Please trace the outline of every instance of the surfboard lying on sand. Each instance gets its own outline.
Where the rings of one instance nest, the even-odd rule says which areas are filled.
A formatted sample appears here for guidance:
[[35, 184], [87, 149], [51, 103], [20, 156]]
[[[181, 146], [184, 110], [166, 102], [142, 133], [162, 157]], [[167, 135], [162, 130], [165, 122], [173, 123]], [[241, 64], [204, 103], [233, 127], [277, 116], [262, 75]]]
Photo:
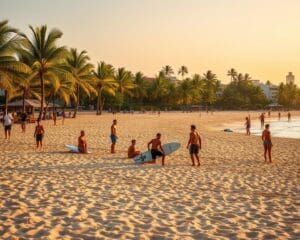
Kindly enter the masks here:
[[[134, 161], [137, 163], [146, 163], [152, 161], [152, 158], [151, 151], [147, 151], [143, 153], [134, 158]], [[165, 155], [168, 155], [172, 153], [181, 147], [180, 143], [173, 142], [171, 143], [170, 143], [162, 145], [163, 149], [164, 149]]]
[[[80, 153], [78, 147], [76, 146], [68, 145], [66, 144], [65, 146], [70, 152], [75, 153]], [[91, 153], [89, 150], [88, 153]]]

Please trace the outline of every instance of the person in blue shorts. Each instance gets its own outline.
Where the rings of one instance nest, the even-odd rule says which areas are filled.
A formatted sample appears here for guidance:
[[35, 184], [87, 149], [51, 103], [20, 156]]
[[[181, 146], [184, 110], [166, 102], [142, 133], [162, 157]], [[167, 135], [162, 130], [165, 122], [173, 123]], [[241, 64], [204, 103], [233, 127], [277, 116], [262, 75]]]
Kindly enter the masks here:
[[111, 134], [110, 136], [112, 144], [111, 145], [111, 153], [114, 154], [115, 152], [115, 145], [117, 141], [117, 128], [116, 130], [117, 120], [115, 119], [114, 118], [113, 123], [111, 127]]

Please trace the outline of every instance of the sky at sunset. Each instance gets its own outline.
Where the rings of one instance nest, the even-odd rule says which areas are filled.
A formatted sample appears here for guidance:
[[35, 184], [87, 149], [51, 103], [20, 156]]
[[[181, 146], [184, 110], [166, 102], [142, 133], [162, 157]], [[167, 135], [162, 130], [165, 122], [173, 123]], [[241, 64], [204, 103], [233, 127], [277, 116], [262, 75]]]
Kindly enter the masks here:
[[292, 71], [296, 76], [296, 84], [300, 84], [300, 0], [174, 0], [29, 0], [0, 0], [0, 20], [9, 19], [9, 24], [28, 34], [28, 25], [38, 26], [43, 24], [60, 29], [64, 34], [59, 44], [88, 51], [92, 62], [103, 61], [110, 63], [116, 67], [124, 67], [134, 72], [141, 71], [148, 76], [154, 76], [165, 65], [171, 65], [177, 71], [181, 65], [187, 65], [190, 74], [197, 73], [201, 74], [208, 70], [215, 72], [220, 80], [225, 83], [230, 81], [225, 72], [232, 67], [243, 73], [249, 73], [253, 79], [268, 80], [277, 83], [284, 81], [287, 72]]

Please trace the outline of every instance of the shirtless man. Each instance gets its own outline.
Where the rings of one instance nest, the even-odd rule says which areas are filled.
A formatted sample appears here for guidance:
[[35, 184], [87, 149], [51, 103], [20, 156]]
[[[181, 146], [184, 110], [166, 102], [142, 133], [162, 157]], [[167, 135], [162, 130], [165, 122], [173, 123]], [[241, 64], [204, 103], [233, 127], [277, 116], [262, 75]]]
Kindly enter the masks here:
[[250, 131], [251, 125], [250, 114], [247, 118], [246, 116], [246, 123], [245, 121], [246, 131], [246, 135], [250, 135]]
[[87, 140], [85, 134], [85, 133], [82, 129], [79, 137], [78, 140], [78, 149], [80, 153], [87, 153]]
[[115, 120], [117, 119], [113, 120], [113, 123], [111, 127], [111, 134], [110, 136], [112, 144], [111, 145], [111, 153], [114, 154], [115, 152], [115, 146], [117, 139], [117, 129], [116, 131], [117, 120]]
[[42, 141], [44, 136], [45, 131], [44, 130], [43, 125], [40, 124], [40, 119], [37, 120], [37, 125], [35, 129], [34, 136], [36, 139], [37, 150], [38, 149], [40, 148], [41, 151], [43, 145]]
[[196, 157], [198, 164], [199, 167], [200, 165], [199, 155], [199, 150], [201, 150], [201, 138], [197, 131], [196, 132], [196, 127], [195, 125], [191, 125], [191, 130], [189, 140], [187, 146], [187, 150], [188, 148], [191, 156], [192, 164], [192, 166], [195, 166], [195, 162], [194, 157]]
[[162, 166], [164, 166], [165, 158], [165, 154], [163, 149], [162, 146], [160, 139], [161, 139], [161, 135], [162, 134], [158, 133], [156, 134], [156, 138], [152, 139], [148, 144], [148, 150], [150, 150], [150, 144], [151, 146], [151, 151], [152, 159], [153, 161], [148, 163], [155, 163], [156, 161], [156, 157], [162, 157]]
[[271, 134], [269, 130], [270, 125], [268, 124], [265, 125], [265, 129], [262, 133], [262, 139], [264, 147], [264, 158], [266, 163], [267, 161], [267, 154], [268, 152], [269, 162], [270, 163], [272, 162], [271, 157], [271, 150], [273, 145], [271, 139]]
[[131, 142], [131, 145], [128, 149], [128, 158], [133, 158], [141, 154], [141, 153], [140, 151], [136, 151], [135, 147], [136, 143], [136, 141], [134, 138]]

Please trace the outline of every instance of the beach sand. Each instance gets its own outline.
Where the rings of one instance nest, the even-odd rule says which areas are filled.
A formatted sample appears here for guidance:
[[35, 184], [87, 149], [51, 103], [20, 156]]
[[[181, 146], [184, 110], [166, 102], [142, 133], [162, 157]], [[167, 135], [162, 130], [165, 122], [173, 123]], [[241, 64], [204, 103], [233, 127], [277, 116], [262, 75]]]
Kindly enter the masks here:
[[[34, 124], [27, 125], [27, 132], [22, 135], [20, 125], [13, 125], [13, 136], [10, 142], [0, 139], [0, 239], [191, 239], [294, 239], [299, 238], [300, 231], [299, 212], [299, 177], [300, 139], [273, 138], [273, 164], [264, 164], [262, 143], [259, 136], [247, 136], [243, 134], [222, 132], [221, 122], [243, 121], [248, 112], [217, 112], [213, 114], [199, 113], [163, 113], [159, 116], [155, 114], [105, 114], [101, 116], [82, 114], [76, 119], [66, 119], [64, 127], [58, 120], [58, 126], [54, 126], [52, 121], [43, 122], [46, 131], [43, 152], [36, 151], [33, 135]], [[162, 142], [178, 141], [183, 145], [180, 149], [166, 158], [166, 166], [162, 168], [160, 159], [155, 165], [137, 165], [125, 157], [131, 138], [137, 139], [137, 149], [144, 151], [147, 143], [158, 132], [162, 132]], [[186, 146], [190, 124], [196, 124], [202, 137], [201, 167], [192, 167]], [[76, 145], [81, 128], [85, 130], [92, 154], [84, 155], [67, 153], [64, 144]], [[114, 118], [118, 119], [118, 141], [115, 156], [109, 153], [110, 144], [109, 133], [111, 123]], [[259, 113], [252, 114], [252, 118], [258, 117]]]

